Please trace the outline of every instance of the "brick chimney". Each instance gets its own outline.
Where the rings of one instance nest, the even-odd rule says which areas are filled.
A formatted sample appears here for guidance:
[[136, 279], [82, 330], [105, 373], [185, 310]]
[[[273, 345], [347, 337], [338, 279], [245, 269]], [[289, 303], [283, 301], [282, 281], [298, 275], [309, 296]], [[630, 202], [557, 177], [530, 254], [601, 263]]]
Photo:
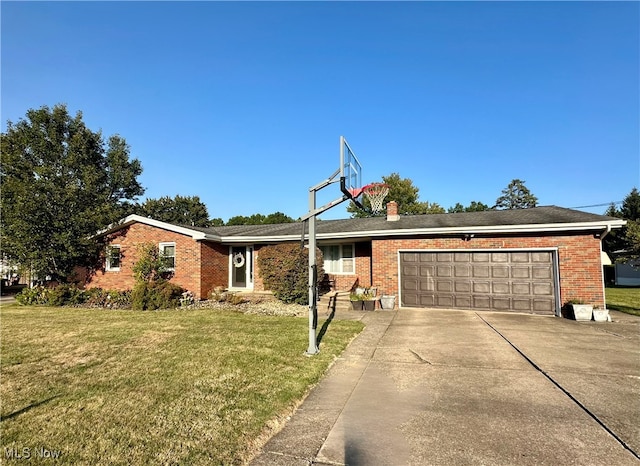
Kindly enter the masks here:
[[389, 201], [386, 206], [387, 216], [387, 221], [398, 221], [400, 217], [398, 214], [398, 205], [396, 201]]

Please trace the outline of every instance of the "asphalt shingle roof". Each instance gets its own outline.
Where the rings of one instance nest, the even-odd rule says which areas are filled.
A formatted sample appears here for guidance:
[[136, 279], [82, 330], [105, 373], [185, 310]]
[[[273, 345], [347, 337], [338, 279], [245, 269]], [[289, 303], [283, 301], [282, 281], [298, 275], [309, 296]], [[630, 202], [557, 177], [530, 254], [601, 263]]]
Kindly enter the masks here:
[[[619, 221], [620, 219], [554, 206], [545, 206], [526, 209], [502, 210], [475, 212], [401, 216], [398, 221], [389, 221], [384, 217], [359, 218], [332, 220], [321, 220], [316, 223], [316, 231], [318, 235], [345, 235], [366, 232], [383, 232], [387, 231], [391, 234], [398, 234], [402, 230], [435, 230], [488, 227], [501, 227], [529, 225], [554, 225], [596, 223]], [[207, 228], [191, 227], [187, 228], [222, 237], [265, 237], [300, 236], [302, 232], [302, 222], [282, 224], [226, 226]]]

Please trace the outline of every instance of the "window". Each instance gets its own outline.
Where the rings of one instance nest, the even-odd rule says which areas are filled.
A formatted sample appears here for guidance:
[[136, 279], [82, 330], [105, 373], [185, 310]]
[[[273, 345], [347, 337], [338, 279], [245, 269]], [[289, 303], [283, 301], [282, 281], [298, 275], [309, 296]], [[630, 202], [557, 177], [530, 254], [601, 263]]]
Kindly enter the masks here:
[[119, 271], [120, 269], [121, 256], [120, 245], [112, 245], [107, 247], [106, 254], [106, 271]]
[[163, 267], [165, 271], [171, 271], [175, 270], [175, 243], [160, 243], [159, 247], [160, 251], [160, 256], [161, 256], [164, 267]]
[[338, 274], [355, 274], [355, 265], [354, 244], [343, 244], [341, 245], [332, 245], [320, 246], [324, 260], [324, 269], [325, 273]]

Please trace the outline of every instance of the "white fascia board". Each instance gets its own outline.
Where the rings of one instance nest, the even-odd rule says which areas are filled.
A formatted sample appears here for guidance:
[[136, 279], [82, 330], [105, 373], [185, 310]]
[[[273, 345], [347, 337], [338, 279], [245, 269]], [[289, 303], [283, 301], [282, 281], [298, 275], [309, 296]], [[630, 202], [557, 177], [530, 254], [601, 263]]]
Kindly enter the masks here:
[[[403, 229], [391, 230], [381, 230], [354, 232], [344, 235], [340, 233], [339, 237], [375, 237], [398, 236], [425, 235], [479, 234], [531, 233], [545, 233], [579, 231], [598, 231], [606, 229], [608, 226], [612, 228], [621, 228], [626, 222], [621, 220], [620, 221], [555, 224], [506, 225], [492, 226], [460, 227], [430, 228]], [[334, 234], [332, 235], [317, 235], [317, 239], [330, 238], [336, 238], [339, 236]]]
[[220, 241], [220, 237], [213, 235], [209, 235], [203, 232], [175, 225], [150, 218], [134, 214], [133, 214], [126, 217], [123, 221], [112, 224], [103, 230], [99, 231], [96, 236], [107, 234], [113, 232], [137, 222], [158, 228], [174, 232], [192, 237], [195, 240], [209, 240]]
[[[316, 239], [321, 240], [401, 236], [424, 235], [486, 234], [525, 233], [545, 233], [579, 231], [600, 231], [605, 229], [609, 226], [613, 228], [620, 228], [626, 223], [623, 219], [610, 222], [597, 222], [550, 224], [511, 225], [464, 227], [426, 228], [381, 230], [328, 233], [316, 233]], [[223, 236], [219, 239], [224, 243], [268, 243], [301, 240], [301, 235], [260, 236]], [[304, 233], [307, 239], [308, 234]]]

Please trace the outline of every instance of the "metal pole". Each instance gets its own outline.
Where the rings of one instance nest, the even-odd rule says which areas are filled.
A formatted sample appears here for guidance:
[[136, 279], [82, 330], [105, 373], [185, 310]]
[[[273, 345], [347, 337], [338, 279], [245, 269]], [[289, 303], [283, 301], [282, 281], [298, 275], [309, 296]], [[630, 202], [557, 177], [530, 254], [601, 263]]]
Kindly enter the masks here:
[[[316, 294], [317, 286], [316, 261], [316, 234], [315, 230], [316, 224], [316, 215], [314, 214], [308, 219], [309, 227], [309, 237], [308, 241], [309, 251], [309, 313], [309, 343], [308, 348], [305, 354], [309, 356], [317, 354], [319, 352], [316, 339], [317, 317], [317, 298]], [[316, 208], [316, 191], [312, 188], [309, 195], [309, 212], [314, 212]]]

